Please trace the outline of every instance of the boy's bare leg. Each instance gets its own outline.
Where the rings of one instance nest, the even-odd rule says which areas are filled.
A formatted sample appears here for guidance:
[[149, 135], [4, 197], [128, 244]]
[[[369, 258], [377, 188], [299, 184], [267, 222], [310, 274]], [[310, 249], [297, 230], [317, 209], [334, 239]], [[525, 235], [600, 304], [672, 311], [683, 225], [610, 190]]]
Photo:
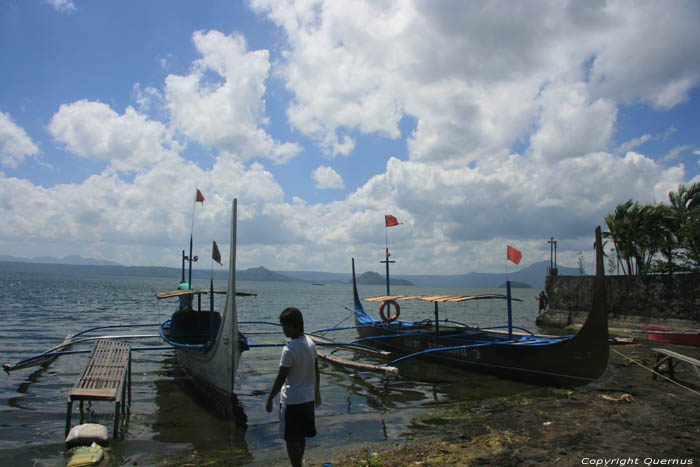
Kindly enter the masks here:
[[286, 444], [289, 457], [293, 467], [301, 467], [304, 453], [305, 449], [305, 437], [296, 437], [294, 438], [290, 438], [286, 440]]

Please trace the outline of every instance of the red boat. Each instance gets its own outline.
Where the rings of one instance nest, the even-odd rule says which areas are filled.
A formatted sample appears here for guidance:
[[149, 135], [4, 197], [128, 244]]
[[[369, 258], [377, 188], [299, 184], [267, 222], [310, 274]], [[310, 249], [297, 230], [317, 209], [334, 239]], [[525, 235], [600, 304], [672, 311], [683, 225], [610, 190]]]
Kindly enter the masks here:
[[651, 327], [647, 324], [645, 325], [649, 340], [653, 341], [677, 344], [700, 346], [700, 330], [676, 330], [661, 328]]

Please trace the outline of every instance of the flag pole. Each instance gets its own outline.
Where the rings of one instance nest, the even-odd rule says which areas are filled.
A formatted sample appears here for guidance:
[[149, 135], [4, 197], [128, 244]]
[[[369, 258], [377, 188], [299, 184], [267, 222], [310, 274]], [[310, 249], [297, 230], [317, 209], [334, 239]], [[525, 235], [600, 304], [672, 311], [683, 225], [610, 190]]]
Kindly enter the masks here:
[[188, 289], [192, 289], [191, 281], [192, 279], [192, 260], [193, 240], [193, 236], [191, 231], [190, 243], [189, 248], [189, 264], [188, 285]]
[[191, 219], [191, 231], [189, 249], [189, 255], [188, 259], [189, 263], [188, 284], [188, 288], [192, 289], [191, 279], [192, 279], [193, 241], [193, 234], [194, 224], [196, 209], [197, 191], [198, 189], [196, 188], [194, 201], [193, 204], [193, 209]]
[[506, 246], [506, 288], [507, 310], [508, 332], [508, 339], [512, 341], [513, 335], [512, 310], [511, 283], [509, 279], [508, 264], [509, 259], [508, 250], [508, 246]]
[[390, 285], [389, 264], [395, 262], [389, 260], [390, 254], [388, 248], [388, 227], [393, 226], [398, 224], [397, 220], [393, 216], [385, 214], [385, 260], [379, 263], [386, 263], [386, 276], [387, 296], [390, 296]]
[[390, 281], [389, 268], [389, 264], [395, 261], [389, 261], [390, 255], [388, 248], [388, 227], [385, 226], [385, 260], [379, 263], [386, 263], [386, 287], [387, 293], [386, 291], [387, 296], [390, 296]]
[[387, 295], [390, 295], [390, 286], [389, 265], [389, 261], [388, 238], [388, 229], [385, 225], [385, 248], [386, 254], [385, 252], [386, 272], [386, 279]]
[[[191, 281], [192, 279], [192, 273], [193, 251], [193, 234], [196, 212], [196, 202], [203, 202], [205, 198], [201, 194], [198, 188], [196, 186], [195, 196], [193, 204], [193, 209], [191, 227], [190, 245], [189, 256], [189, 275], [188, 277], [189, 289], [192, 289]], [[200, 195], [202, 199], [199, 199]]]

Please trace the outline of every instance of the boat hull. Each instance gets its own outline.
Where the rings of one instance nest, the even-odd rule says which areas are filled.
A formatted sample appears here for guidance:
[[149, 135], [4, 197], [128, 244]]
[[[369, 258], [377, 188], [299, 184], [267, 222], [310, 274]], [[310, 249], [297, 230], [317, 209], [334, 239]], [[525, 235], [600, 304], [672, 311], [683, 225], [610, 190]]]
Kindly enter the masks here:
[[700, 346], [700, 332], [686, 331], [675, 331], [670, 329], [656, 328], [647, 326], [646, 329], [649, 340], [657, 342], [686, 345]]
[[211, 409], [225, 417], [231, 417], [238, 414], [240, 410], [237, 399], [230, 387], [230, 381], [228, 381], [228, 372], [220, 370], [220, 365], [230, 366], [235, 369], [238, 363], [234, 361], [224, 363], [212, 358], [207, 358], [208, 356], [199, 350], [177, 349], [176, 354], [179, 363], [194, 383], [195, 388], [200, 397]]
[[[508, 343], [496, 333], [478, 333], [474, 335], [436, 335], [432, 333], [421, 333], [409, 328], [397, 333], [395, 329], [378, 324], [358, 328], [358, 333], [365, 344], [404, 355], [434, 349], [448, 349], [428, 352], [421, 357], [439, 363], [472, 371], [486, 372], [500, 376], [536, 384], [541, 384], [565, 387], [573, 387], [588, 384], [601, 376], [607, 367], [608, 353], [607, 337], [596, 342], [589, 341], [583, 342], [576, 335], [556, 342], [533, 344], [527, 342], [527, 338], [520, 343]], [[373, 339], [381, 336], [396, 336], [394, 337]]]

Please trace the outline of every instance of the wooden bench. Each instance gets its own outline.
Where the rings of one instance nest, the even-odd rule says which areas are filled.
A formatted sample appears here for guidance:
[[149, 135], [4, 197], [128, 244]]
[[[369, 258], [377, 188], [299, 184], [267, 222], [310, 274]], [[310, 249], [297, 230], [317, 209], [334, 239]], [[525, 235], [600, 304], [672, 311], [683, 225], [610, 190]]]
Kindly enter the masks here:
[[[665, 349], [655, 348], [651, 350], [656, 351], [656, 359], [653, 369], [656, 372], [660, 372], [660, 366], [667, 363], [667, 370], [670, 378], [674, 379], [674, 367], [680, 363], [686, 363], [693, 367], [698, 377], [700, 378], [700, 360], [672, 351]], [[657, 379], [657, 374], [653, 373], [652, 379]]]
[[70, 429], [73, 401], [80, 401], [81, 417], [81, 423], [83, 416], [83, 404], [84, 400], [93, 401], [115, 401], [114, 439], [118, 438], [120, 408], [123, 414], [126, 408], [124, 403], [127, 387], [129, 404], [131, 397], [131, 345], [124, 342], [100, 339], [96, 343], [88, 362], [80, 377], [71, 390], [67, 403], [67, 411], [65, 432], [67, 437]]

